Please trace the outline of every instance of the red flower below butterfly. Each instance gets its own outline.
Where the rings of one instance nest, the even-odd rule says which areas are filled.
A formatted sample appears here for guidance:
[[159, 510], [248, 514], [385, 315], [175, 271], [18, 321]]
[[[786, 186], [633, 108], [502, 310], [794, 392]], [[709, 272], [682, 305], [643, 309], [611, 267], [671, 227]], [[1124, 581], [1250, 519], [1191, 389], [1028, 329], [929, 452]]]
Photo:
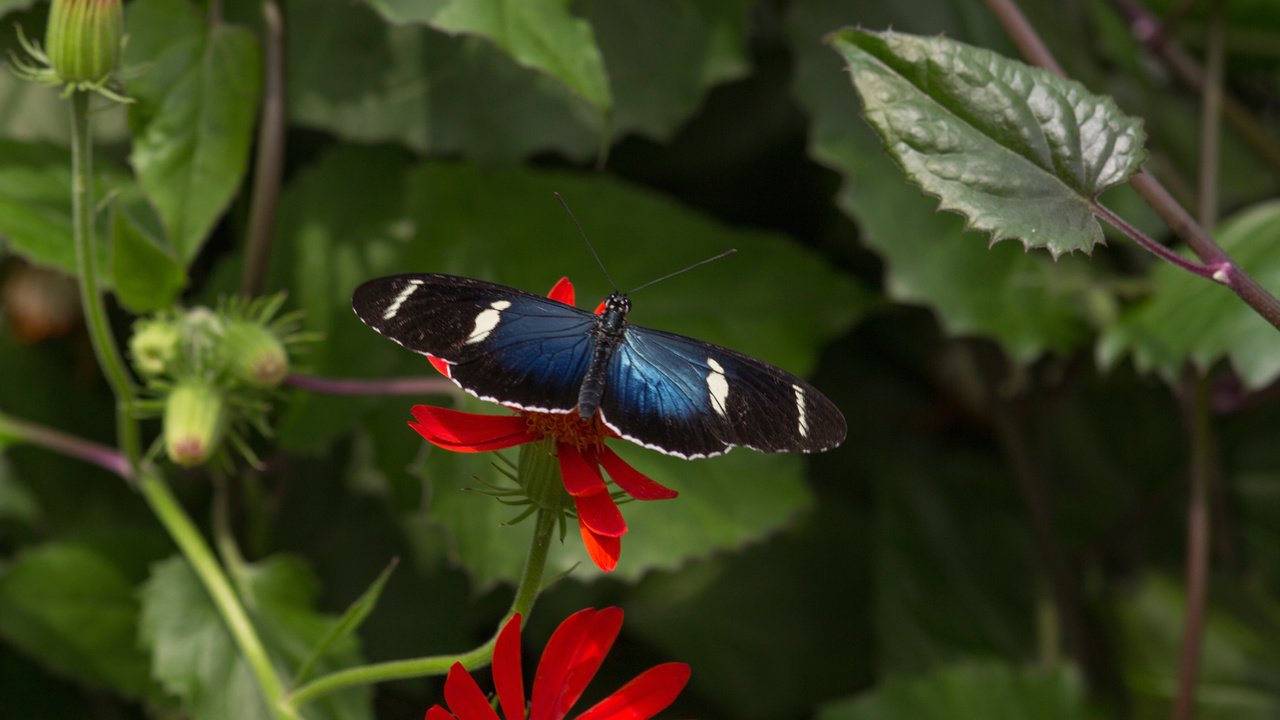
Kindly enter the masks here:
[[[613, 607], [602, 610], [586, 609], [571, 615], [554, 632], [543, 653], [535, 675], [531, 704], [527, 706], [529, 720], [563, 720], [595, 674], [618, 634], [623, 620], [623, 610]], [[579, 716], [576, 720], [647, 720], [670, 705], [684, 688], [690, 676], [688, 664], [672, 662], [650, 668]], [[526, 720], [526, 707], [520, 648], [520, 617], [518, 613], [505, 625], [497, 638], [493, 657], [492, 674], [498, 700], [506, 720]], [[475, 681], [460, 663], [454, 663], [447, 677], [444, 694], [449, 709], [436, 705], [428, 710], [424, 720], [499, 720], [499, 716]]]
[[[482, 452], [502, 449], [553, 437], [564, 487], [573, 500], [584, 545], [595, 564], [607, 573], [616, 567], [621, 551], [620, 541], [628, 529], [601, 473], [601, 467], [617, 487], [637, 501], [676, 498], [676, 492], [652, 480], [630, 466], [603, 442], [607, 438], [616, 436], [595, 417], [584, 421], [575, 413], [556, 414], [517, 410], [515, 415], [498, 416], [468, 413], [419, 404], [411, 409], [415, 420], [409, 425], [433, 445], [456, 452]], [[566, 277], [562, 278], [547, 296], [572, 306], [575, 292]], [[433, 367], [447, 375], [446, 363], [428, 355]]]

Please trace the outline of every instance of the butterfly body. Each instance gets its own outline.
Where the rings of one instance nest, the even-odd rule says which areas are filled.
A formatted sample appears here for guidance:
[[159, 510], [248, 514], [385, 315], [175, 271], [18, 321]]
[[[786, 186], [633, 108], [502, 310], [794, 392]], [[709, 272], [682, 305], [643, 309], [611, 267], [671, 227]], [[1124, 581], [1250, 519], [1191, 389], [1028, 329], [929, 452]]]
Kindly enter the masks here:
[[530, 412], [577, 413], [585, 419], [597, 415], [618, 436], [684, 459], [717, 455], [736, 445], [764, 451], [821, 451], [837, 446], [846, 436], [844, 418], [831, 401], [806, 382], [778, 368], [736, 351], [687, 337], [628, 323], [630, 300], [620, 292], [609, 296], [600, 315], [517, 289], [473, 279], [439, 274], [407, 274], [374, 279], [358, 287], [353, 296], [353, 308], [363, 322], [406, 348], [445, 361], [449, 377], [464, 390], [478, 397]]

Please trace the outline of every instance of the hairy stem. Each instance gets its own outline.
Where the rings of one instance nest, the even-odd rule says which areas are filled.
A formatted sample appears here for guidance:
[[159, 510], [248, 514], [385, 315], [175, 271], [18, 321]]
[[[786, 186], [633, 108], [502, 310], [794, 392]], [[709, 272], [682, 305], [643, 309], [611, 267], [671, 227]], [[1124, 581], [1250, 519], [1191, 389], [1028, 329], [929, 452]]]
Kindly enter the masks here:
[[283, 720], [298, 717], [291, 709], [278, 707], [283, 687], [256, 631], [221, 568], [198, 531], [159, 474], [141, 466], [140, 428], [133, 412], [137, 391], [110, 330], [97, 277], [97, 256], [93, 233], [91, 116], [89, 110], [89, 94], [83, 90], [72, 93], [72, 179], [73, 227], [83, 309], [95, 355], [116, 397], [119, 442], [130, 476], [136, 476], [141, 493], [204, 584], [246, 660], [252, 669], [274, 717]]
[[126, 367], [109, 325], [98, 278], [98, 247], [94, 237], [93, 206], [92, 134], [89, 91], [75, 91], [71, 98], [72, 132], [72, 186], [73, 230], [83, 314], [96, 358], [116, 398], [116, 416], [118, 443], [130, 467], [136, 471], [141, 455], [140, 429], [132, 414], [136, 387]]
[[[323, 696], [346, 687], [369, 684], [389, 680], [445, 674], [456, 661], [470, 669], [490, 662], [497, 637], [497, 631], [493, 637], [477, 648], [457, 655], [434, 656], [379, 663], [348, 669], [323, 676], [299, 688], [285, 698], [285, 702], [292, 707], [298, 708]], [[521, 578], [510, 609], [499, 626], [499, 630], [512, 615], [519, 613], [526, 619], [541, 588], [542, 578], [556, 520], [555, 513], [539, 509], [532, 541]]]

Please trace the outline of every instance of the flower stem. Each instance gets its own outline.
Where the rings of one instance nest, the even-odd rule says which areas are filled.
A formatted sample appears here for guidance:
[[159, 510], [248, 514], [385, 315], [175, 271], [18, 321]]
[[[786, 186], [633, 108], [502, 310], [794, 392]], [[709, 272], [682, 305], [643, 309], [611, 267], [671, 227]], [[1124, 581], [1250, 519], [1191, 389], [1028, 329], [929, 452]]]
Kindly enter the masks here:
[[118, 444], [131, 468], [136, 471], [141, 455], [140, 430], [133, 416], [133, 404], [136, 392], [134, 383], [126, 368], [106, 318], [106, 313], [97, 277], [97, 244], [94, 240], [93, 207], [92, 133], [88, 91], [74, 91], [71, 100], [72, 124], [72, 184], [73, 230], [83, 312], [96, 358], [115, 395]]
[[283, 720], [299, 717], [295, 709], [281, 702], [284, 692], [284, 687], [247, 613], [210, 548], [171, 492], [164, 480], [155, 473], [144, 471], [140, 478], [139, 487], [153, 511], [168, 531], [206, 588], [239, 649], [254, 674], [273, 717]]
[[[390, 680], [445, 674], [456, 661], [469, 669], [483, 665], [491, 660], [497, 633], [487, 641], [475, 649], [457, 655], [431, 656], [372, 664], [340, 671], [321, 677], [297, 689], [285, 697], [283, 702], [292, 708], [297, 708], [322, 696], [346, 687], [369, 684]], [[535, 531], [520, 581], [510, 609], [499, 624], [499, 629], [514, 613], [520, 613], [526, 620], [539, 592], [553, 530], [556, 525], [556, 514], [541, 509], [537, 515]]]
[[137, 391], [110, 329], [97, 276], [97, 247], [93, 237], [93, 224], [91, 120], [88, 91], [75, 91], [72, 95], [72, 183], [73, 229], [83, 310], [95, 356], [116, 398], [116, 408], [118, 441], [130, 475], [136, 476], [141, 493], [204, 584], [245, 659], [253, 671], [274, 718], [285, 720], [299, 717], [293, 709], [280, 704], [283, 686], [250, 619], [208, 546], [158, 473], [141, 465], [141, 438], [139, 425], [133, 411]]

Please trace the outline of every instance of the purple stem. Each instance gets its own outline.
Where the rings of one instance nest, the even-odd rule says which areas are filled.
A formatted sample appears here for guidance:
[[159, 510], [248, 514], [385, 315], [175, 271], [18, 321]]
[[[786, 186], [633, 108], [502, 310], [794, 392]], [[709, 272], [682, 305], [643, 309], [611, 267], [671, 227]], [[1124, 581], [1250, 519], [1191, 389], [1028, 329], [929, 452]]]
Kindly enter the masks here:
[[37, 446], [96, 465], [130, 481], [134, 479], [134, 472], [125, 456], [113, 448], [76, 437], [50, 428], [5, 416], [0, 416], [0, 433], [7, 434]]
[[446, 378], [398, 378], [386, 380], [371, 380], [344, 378], [327, 378], [295, 374], [289, 376], [285, 383], [317, 393], [341, 395], [398, 395], [451, 394], [458, 388]]

